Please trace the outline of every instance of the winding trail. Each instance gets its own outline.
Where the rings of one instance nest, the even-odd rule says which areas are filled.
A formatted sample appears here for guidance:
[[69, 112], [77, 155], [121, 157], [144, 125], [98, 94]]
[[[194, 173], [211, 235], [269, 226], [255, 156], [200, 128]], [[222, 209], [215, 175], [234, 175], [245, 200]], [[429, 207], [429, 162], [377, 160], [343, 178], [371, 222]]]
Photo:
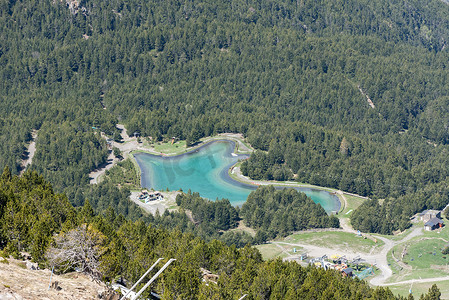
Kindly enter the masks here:
[[[395, 246], [399, 244], [405, 243], [415, 237], [419, 236], [423, 234], [421, 227], [415, 227], [406, 237], [399, 241], [393, 241], [389, 239], [384, 237], [376, 236], [375, 237], [383, 241], [385, 245], [381, 251], [382, 258], [380, 260], [378, 264], [378, 268], [382, 270], [382, 274], [379, 275], [370, 280], [370, 283], [374, 285], [386, 285], [385, 282], [388, 278], [392, 276], [392, 270], [388, 265], [387, 256], [388, 252]], [[416, 282], [427, 282], [425, 281], [421, 281], [417, 280]], [[389, 284], [392, 285], [394, 284]]]
[[431, 278], [419, 279], [415, 279], [398, 282], [393, 283], [381, 284], [383, 286], [389, 286], [407, 284], [420, 283], [437, 282], [449, 280], [449, 276], [446, 276], [442, 277]]
[[26, 167], [32, 164], [32, 161], [36, 151], [36, 141], [38, 134], [38, 130], [33, 129], [31, 133], [32, 138], [30, 143], [28, 147], [26, 152], [27, 158], [26, 160], [23, 160], [21, 165], [22, 169], [20, 173], [20, 175], [22, 175], [26, 169]]
[[[117, 124], [116, 127], [121, 130], [121, 136], [123, 141], [122, 143], [118, 143], [114, 141], [111, 142], [111, 146], [119, 149], [124, 154], [129, 154], [130, 152], [139, 148], [139, 144], [136, 138], [130, 138], [125, 127], [121, 124]], [[99, 184], [99, 179], [106, 171], [110, 169], [114, 166], [120, 161], [113, 153], [110, 149], [106, 164], [104, 164], [97, 169], [89, 173], [90, 184]], [[101, 135], [105, 140], [109, 139], [102, 131]]]
[[[431, 282], [440, 280], [446, 278], [449, 280], [449, 276], [439, 278], [415, 279], [411, 281], [407, 281], [395, 283], [384, 283], [394, 274], [388, 264], [387, 255], [392, 248], [398, 244], [403, 243], [423, 234], [421, 227], [416, 227], [404, 238], [398, 241], [393, 241], [387, 238], [375, 235], [371, 236], [383, 241], [384, 245], [380, 251], [375, 251], [378, 253], [374, 253], [374, 247], [369, 253], [358, 251], [352, 251], [345, 249], [317, 246], [304, 243], [293, 243], [277, 241], [271, 242], [276, 246], [285, 250], [281, 245], [285, 245], [301, 247], [313, 257], [319, 257], [325, 255], [329, 255], [332, 253], [338, 253], [345, 256], [350, 259], [357, 257], [361, 257], [368, 263], [376, 266], [381, 272], [381, 273], [371, 279], [370, 283], [375, 286], [386, 286], [407, 283]], [[351, 233], [357, 233], [349, 224], [345, 224], [340, 231]], [[285, 259], [290, 259], [295, 256], [287, 252], [283, 251], [285, 253], [289, 256]], [[336, 230], [323, 229], [322, 231], [334, 231]]]
[[119, 160], [113, 153], [114, 152], [110, 151], [107, 160], [106, 164], [104, 164], [97, 169], [93, 171], [89, 174], [90, 184], [98, 184], [100, 176], [102, 176], [105, 172], [113, 167]]

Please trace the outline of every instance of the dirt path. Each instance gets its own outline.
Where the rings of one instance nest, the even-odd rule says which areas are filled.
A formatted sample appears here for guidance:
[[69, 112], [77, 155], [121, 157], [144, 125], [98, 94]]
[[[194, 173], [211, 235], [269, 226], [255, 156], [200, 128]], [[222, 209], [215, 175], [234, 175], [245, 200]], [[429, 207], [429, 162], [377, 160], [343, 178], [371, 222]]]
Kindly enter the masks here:
[[[161, 154], [156, 152], [153, 148], [149, 148], [143, 147], [142, 143], [138, 142], [136, 137], [130, 137], [127, 132], [126, 128], [121, 124], [117, 124], [116, 127], [121, 130], [122, 142], [111, 141], [111, 146], [119, 149], [124, 157], [128, 157], [130, 152], [137, 150], [152, 152], [156, 154]], [[119, 159], [115, 157], [111, 149], [109, 155], [107, 159], [107, 163], [103, 165], [98, 169], [92, 171], [89, 175], [90, 180], [90, 184], [98, 184], [100, 178], [106, 171], [110, 169], [118, 163]], [[105, 140], [109, 138], [102, 132], [101, 135]]]
[[116, 127], [121, 130], [121, 134], [122, 138], [124, 141], [125, 142], [129, 141], [130, 139], [129, 134], [128, 136], [127, 130], [124, 126], [123, 124], [117, 124]]
[[[398, 244], [406, 242], [413, 238], [423, 234], [421, 227], [415, 227], [404, 239], [397, 241], [393, 241], [387, 238], [374, 235], [372, 237], [381, 240], [385, 243], [380, 251], [375, 251], [373, 248], [369, 253], [358, 251], [350, 251], [346, 249], [342, 249], [337, 247], [323, 247], [302, 243], [292, 243], [276, 241], [271, 242], [275, 245], [283, 249], [281, 245], [287, 245], [301, 247], [312, 257], [319, 257], [325, 255], [329, 255], [336, 254], [345, 255], [347, 259], [352, 259], [356, 257], [361, 257], [368, 263], [376, 266], [382, 272], [370, 280], [371, 284], [376, 286], [383, 285], [394, 285], [397, 283], [389, 284], [391, 283], [386, 284], [385, 281], [393, 275], [392, 271], [388, 264], [387, 257], [388, 252], [395, 246]], [[351, 228], [345, 228], [347, 226], [341, 226], [344, 228], [340, 231], [355, 233], [355, 231]], [[426, 282], [437, 281], [437, 279], [423, 279], [427, 281], [413, 281], [416, 282]], [[287, 259], [290, 259], [294, 256], [288, 252], [282, 251], [288, 255]]]
[[197, 224], [198, 223], [194, 220], [192, 211], [190, 210], [185, 209], [185, 213], [189, 219], [193, 224]]
[[269, 181], [257, 180], [253, 180], [248, 177], [244, 176], [241, 171], [240, 167], [236, 166], [232, 169], [231, 173], [237, 177], [238, 181], [240, 181], [244, 183], [255, 185], [273, 185], [297, 187], [312, 187], [314, 186], [304, 184], [300, 184], [296, 182], [285, 182]]
[[343, 210], [348, 207], [348, 203], [346, 198], [343, 192], [344, 191], [339, 190], [338, 192], [337, 190], [337, 193], [343, 201], [344, 203], [344, 207], [341, 209]]
[[374, 285], [383, 285], [388, 278], [392, 276], [392, 270], [388, 265], [387, 256], [388, 252], [395, 246], [401, 243], [407, 242], [413, 238], [423, 234], [421, 227], [415, 227], [406, 237], [399, 241], [393, 241], [387, 238], [378, 236], [374, 236], [374, 237], [383, 241], [385, 245], [381, 251], [381, 257], [377, 263], [378, 267], [382, 270], [382, 274], [379, 275], [371, 279], [370, 283]]
[[355, 233], [353, 234], [357, 233], [356, 230], [354, 230], [350, 224], [350, 222], [349, 218], [341, 218], [339, 219], [340, 223], [340, 227], [346, 232]]
[[[235, 143], [236, 141], [236, 152], [239, 153], [245, 153], [252, 152], [253, 150], [245, 145], [242, 141], [244, 138], [242, 134], [230, 133], [221, 133], [223, 134], [219, 134], [218, 137], [226, 137], [226, 138], [234, 141]], [[211, 139], [207, 139], [203, 142], [207, 142], [217, 138], [209, 138]]]
[[[136, 137], [130, 137], [127, 132], [126, 128], [121, 124], [117, 124], [116, 127], [121, 130], [122, 142], [118, 143], [113, 141], [111, 146], [119, 148], [121, 152], [126, 154], [136, 150], [140, 150], [156, 154], [157, 155], [161, 155], [161, 153], [155, 150], [154, 147], [146, 147], [141, 143], [138, 142]], [[224, 139], [230, 140], [236, 142], [237, 152], [250, 152], [253, 150], [249, 148], [242, 142], [243, 138], [243, 134], [229, 133], [222, 133], [217, 136], [205, 138], [202, 142], [198, 144], [193, 147], [185, 148], [186, 152], [201, 146], [211, 141], [226, 138]]]
[[[284, 187], [301, 188], [299, 187], [308, 188], [322, 189], [324, 190], [331, 191], [334, 189], [327, 189], [307, 184], [303, 184], [296, 182], [289, 181], [285, 182], [280, 182], [272, 180], [273, 181], [253, 180], [248, 177], [243, 175], [239, 166], [233, 166], [230, 173], [234, 176], [234, 180], [244, 183], [257, 186], [264, 185], [275, 185]], [[348, 207], [348, 203], [345, 195], [350, 195], [361, 198], [365, 199], [369, 199], [369, 198], [341, 191], [336, 191], [339, 197], [341, 206], [340, 211], [344, 210], [345, 207]], [[343, 218], [340, 218], [341, 226], [348, 232], [355, 232], [353, 228], [352, 228], [347, 220], [342, 222]]]
[[368, 103], [371, 108], [375, 108], [375, 106], [371, 99], [369, 97], [362, 89], [359, 84], [357, 87], [362, 95], [366, 97]]
[[281, 243], [274, 243], [283, 253], [287, 255], [287, 257], [289, 257], [292, 255], [286, 250], [284, 250], [286, 249], [279, 244]]
[[[340, 224], [344, 231], [352, 233], [356, 233], [356, 232], [350, 224], [350, 222], [349, 218], [339, 218]], [[336, 192], [339, 196], [339, 198], [343, 200], [344, 207], [340, 209], [342, 210], [340, 211], [344, 211], [344, 209], [348, 207], [348, 202], [343, 191], [340, 190]]]
[[[289, 187], [295, 187], [314, 188], [318, 189], [320, 188], [324, 190], [330, 191], [334, 191], [334, 189], [328, 189], [321, 187], [308, 184], [303, 184], [296, 182], [291, 181], [281, 182], [272, 180], [272, 181], [257, 180], [253, 180], [248, 177], [243, 175], [239, 166], [234, 166], [231, 170], [231, 174], [235, 176], [237, 180], [243, 183], [254, 185], [273, 185]], [[345, 195], [349, 195], [357, 197], [364, 199], [369, 199], [369, 198], [341, 191], [335, 191], [340, 197], [339, 198], [343, 200], [342, 207], [348, 207], [348, 203]], [[348, 231], [352, 232], [353, 230], [351, 226]]]
[[303, 248], [307, 252], [309, 256], [316, 257], [320, 257], [324, 255], [328, 255], [329, 256], [334, 254], [343, 255], [348, 259], [353, 259], [357, 257], [361, 257], [369, 264], [375, 265], [377, 267], [381, 270], [381, 274], [371, 279], [370, 283], [374, 285], [379, 285], [392, 275], [392, 272], [388, 265], [386, 258], [386, 253], [388, 253], [390, 246], [386, 244], [379, 253], [373, 254], [368, 253], [364, 252], [357, 252], [349, 251], [345, 249], [322, 247], [301, 243], [272, 242], [275, 244], [280, 245], [286, 245], [295, 246]]
[[[316, 257], [320, 257], [324, 255], [328, 255], [329, 256], [334, 254], [345, 255], [348, 259], [360, 256], [364, 259], [374, 257], [372, 258], [377, 258], [377, 255], [371, 255], [371, 257], [368, 253], [362, 252], [355, 252], [349, 251], [345, 249], [335, 248], [324, 247], [301, 243], [276, 242], [272, 242], [277, 246], [281, 245], [285, 245], [301, 247], [307, 251], [309, 256]], [[286, 253], [290, 256], [292, 254]]]
[[389, 283], [379, 284], [382, 286], [389, 286], [407, 284], [420, 283], [437, 282], [449, 280], [449, 276], [445, 276], [443, 277], [430, 278], [420, 279], [415, 279], [398, 282], [393, 283]]
[[[117, 124], [116, 127], [121, 130], [121, 136], [124, 143], [118, 143], [112, 140], [112, 147], [115, 147], [121, 150], [122, 154], [128, 154], [130, 152], [139, 148], [139, 144], [136, 138], [130, 138], [125, 127], [121, 124]], [[106, 171], [110, 169], [118, 163], [119, 159], [115, 156], [111, 150], [110, 151], [107, 160], [106, 164], [103, 165], [99, 168], [89, 173], [90, 184], [99, 184], [99, 179]], [[105, 140], [108, 137], [103, 133], [100, 134]]]
[[21, 165], [22, 169], [20, 173], [20, 176], [25, 171], [27, 166], [32, 164], [32, 160], [35, 154], [36, 148], [36, 139], [38, 135], [38, 131], [34, 129], [33, 129], [31, 133], [32, 137], [31, 141], [27, 149], [26, 153], [27, 159], [23, 160]]
[[106, 164], [102, 165], [100, 168], [89, 173], [90, 184], [98, 184], [100, 176], [102, 176], [106, 171], [107, 170], [111, 169], [119, 160], [119, 159], [115, 157], [112, 151], [111, 150], [108, 156]]

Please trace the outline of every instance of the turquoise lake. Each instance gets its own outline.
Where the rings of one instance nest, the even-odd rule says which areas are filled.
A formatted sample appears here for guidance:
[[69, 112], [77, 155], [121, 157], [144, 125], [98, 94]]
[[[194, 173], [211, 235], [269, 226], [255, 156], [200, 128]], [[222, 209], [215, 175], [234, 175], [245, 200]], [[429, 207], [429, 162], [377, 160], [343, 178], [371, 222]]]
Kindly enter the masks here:
[[[154, 155], [146, 153], [135, 153], [134, 156], [141, 170], [141, 185], [145, 188], [152, 188], [156, 190], [177, 190], [181, 189], [186, 192], [190, 189], [193, 192], [198, 192], [201, 196], [212, 200], [226, 198], [230, 201], [232, 205], [239, 206], [243, 204], [251, 191], [255, 190], [257, 186], [238, 182], [234, 180], [229, 176], [228, 171], [232, 166], [240, 160], [248, 158], [248, 155], [237, 155], [233, 153], [235, 145], [234, 141], [215, 141], [207, 144], [195, 150], [177, 156], [167, 157]], [[295, 188], [305, 193], [315, 202], [320, 204], [328, 213], [340, 210], [340, 202], [337, 196], [325, 191], [307, 188]]]

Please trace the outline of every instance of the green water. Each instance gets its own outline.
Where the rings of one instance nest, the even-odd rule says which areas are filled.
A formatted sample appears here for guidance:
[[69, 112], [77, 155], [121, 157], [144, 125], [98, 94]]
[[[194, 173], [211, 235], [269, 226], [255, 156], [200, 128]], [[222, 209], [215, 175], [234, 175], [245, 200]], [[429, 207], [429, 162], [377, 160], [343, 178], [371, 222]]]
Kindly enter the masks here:
[[[141, 186], [147, 188], [152, 188], [156, 190], [179, 190], [197, 192], [203, 197], [214, 200], [216, 199], [227, 198], [234, 205], [242, 205], [251, 191], [255, 190], [258, 187], [238, 182], [229, 177], [228, 172], [229, 168], [241, 159], [247, 159], [247, 155], [233, 155], [234, 143], [230, 141], [217, 141], [208, 144], [192, 152], [172, 157], [157, 156], [145, 153], [141, 153], [133, 154], [141, 170]], [[304, 188], [296, 188], [303, 191], [317, 203], [321, 204], [327, 212], [338, 211], [340, 207], [340, 203], [337, 196], [332, 195], [328, 192], [314, 189]]]

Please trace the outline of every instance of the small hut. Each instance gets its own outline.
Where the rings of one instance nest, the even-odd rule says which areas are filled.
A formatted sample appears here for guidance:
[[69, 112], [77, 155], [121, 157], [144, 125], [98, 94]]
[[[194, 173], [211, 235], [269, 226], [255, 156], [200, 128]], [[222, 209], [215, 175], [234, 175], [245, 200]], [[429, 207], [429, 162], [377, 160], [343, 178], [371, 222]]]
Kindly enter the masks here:
[[430, 231], [443, 227], [444, 224], [442, 220], [436, 217], [434, 217], [425, 223], [424, 228], [426, 231]]
[[352, 277], [353, 275], [353, 269], [348, 267], [348, 268], [343, 269], [342, 272], [343, 277]]

